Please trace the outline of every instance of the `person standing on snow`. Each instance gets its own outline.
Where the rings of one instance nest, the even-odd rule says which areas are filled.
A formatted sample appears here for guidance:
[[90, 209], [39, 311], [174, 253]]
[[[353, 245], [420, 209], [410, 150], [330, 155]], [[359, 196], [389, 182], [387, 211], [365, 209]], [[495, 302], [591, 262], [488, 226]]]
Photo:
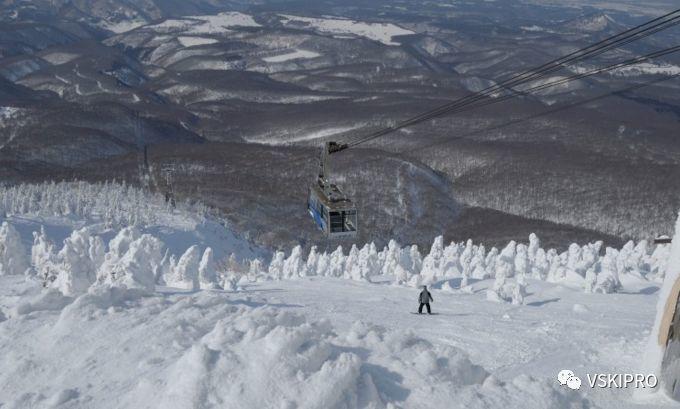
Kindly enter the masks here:
[[431, 314], [430, 301], [434, 301], [429, 291], [428, 291], [426, 286], [421, 287], [423, 288], [419, 296], [419, 301], [420, 303], [418, 311], [419, 314], [423, 314], [422, 313], [423, 306], [426, 306], [428, 314]]

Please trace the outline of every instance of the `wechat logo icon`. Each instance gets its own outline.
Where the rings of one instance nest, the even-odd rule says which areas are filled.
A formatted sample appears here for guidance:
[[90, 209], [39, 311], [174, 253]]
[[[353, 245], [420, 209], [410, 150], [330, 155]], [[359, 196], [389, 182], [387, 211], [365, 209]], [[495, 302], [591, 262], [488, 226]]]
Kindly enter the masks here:
[[574, 374], [572, 370], [562, 370], [557, 374], [557, 379], [560, 385], [565, 386], [573, 390], [579, 390], [581, 386], [581, 379]]

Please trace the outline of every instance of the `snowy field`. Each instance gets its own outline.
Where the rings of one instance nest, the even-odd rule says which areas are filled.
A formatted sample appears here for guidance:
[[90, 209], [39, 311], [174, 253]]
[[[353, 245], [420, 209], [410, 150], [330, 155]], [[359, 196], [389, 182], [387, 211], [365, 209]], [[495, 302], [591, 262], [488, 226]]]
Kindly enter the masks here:
[[271, 63], [284, 62], [299, 59], [308, 59], [315, 58], [321, 55], [312, 51], [297, 49], [286, 53], [273, 56], [263, 58], [263, 61]]
[[279, 15], [283, 19], [284, 24], [289, 25], [301, 24], [319, 31], [320, 32], [338, 35], [351, 35], [361, 37], [380, 42], [386, 45], [398, 45], [401, 44], [393, 40], [395, 36], [416, 34], [413, 31], [403, 28], [391, 23], [372, 23], [336, 18], [314, 18], [289, 15]]
[[[439, 236], [423, 256], [416, 246], [401, 247], [393, 241], [380, 251], [372, 244], [327, 252], [313, 248], [305, 257], [300, 247], [271, 255], [252, 246], [208, 214], [199, 204], [179, 203], [173, 208], [162, 197], [128, 186], [113, 183], [92, 185], [78, 182], [0, 188], [0, 305], [0, 409], [11, 408], [311, 408], [680, 408], [661, 393], [633, 397], [633, 389], [601, 389], [588, 387], [586, 374], [655, 371], [660, 351], [648, 343], [655, 338], [659, 294], [667, 295], [680, 267], [680, 244], [649, 246], [646, 242], [628, 243], [622, 249], [601, 248], [601, 243], [573, 244], [563, 253], [541, 248], [539, 238], [532, 234], [527, 244], [511, 242], [501, 250], [471, 243], [445, 243]], [[435, 315], [416, 315], [419, 286], [430, 284]], [[580, 391], [559, 385], [555, 376], [565, 368], [584, 379]]]
[[256, 22], [252, 16], [237, 12], [224, 12], [214, 15], [191, 16], [181, 19], [169, 19], [157, 24], [144, 26], [144, 28], [153, 30], [160, 33], [184, 33], [192, 35], [211, 34], [225, 34], [231, 32], [230, 28], [241, 27], [260, 27], [261, 25]]
[[569, 368], [582, 375], [593, 372], [625, 372], [637, 369], [654, 316], [656, 286], [632, 289], [624, 294], [594, 295], [543, 282], [530, 282], [526, 305], [516, 306], [487, 302], [483, 294], [490, 281], [474, 282], [472, 293], [433, 291], [435, 316], [412, 315], [418, 290], [384, 284], [374, 284], [329, 278], [312, 278], [251, 284], [234, 293], [222, 290], [185, 292], [165, 287], [151, 295], [109, 290], [81, 296], [75, 300], [53, 293], [40, 296], [40, 286], [24, 282], [24, 277], [0, 276], [0, 306], [8, 319], [0, 324], [0, 402], [3, 408], [63, 407], [68, 408], [202, 408], [225, 407], [252, 408], [350, 408], [354, 407], [461, 408], [505, 407], [510, 408], [638, 408], [673, 407], [671, 403], [653, 402], [642, 404], [630, 401], [631, 390], [586, 389], [578, 392], [558, 387], [554, 377], [560, 369]]

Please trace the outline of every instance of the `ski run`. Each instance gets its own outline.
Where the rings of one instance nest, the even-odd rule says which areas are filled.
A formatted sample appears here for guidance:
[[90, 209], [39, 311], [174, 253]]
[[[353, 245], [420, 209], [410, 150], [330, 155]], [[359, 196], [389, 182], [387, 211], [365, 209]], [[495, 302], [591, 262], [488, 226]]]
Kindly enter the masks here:
[[[564, 252], [543, 248], [535, 235], [498, 249], [471, 242], [446, 243], [438, 236], [428, 250], [391, 242], [382, 249], [371, 243], [361, 247], [279, 251], [271, 253], [242, 238], [200, 204], [182, 203], [170, 208], [161, 197], [124, 184], [65, 182], [0, 188], [0, 354], [0, 408], [608, 408], [670, 408], [679, 406], [661, 393], [633, 393], [632, 388], [590, 388], [586, 376], [658, 371], [660, 355], [652, 340], [658, 331], [657, 302], [670, 290], [666, 284], [680, 268], [680, 246], [629, 242], [620, 249], [604, 248], [601, 243], [573, 244]], [[420, 286], [427, 284], [434, 298], [432, 316], [415, 315]], [[579, 391], [558, 384], [557, 373], [568, 368], [584, 380]]]

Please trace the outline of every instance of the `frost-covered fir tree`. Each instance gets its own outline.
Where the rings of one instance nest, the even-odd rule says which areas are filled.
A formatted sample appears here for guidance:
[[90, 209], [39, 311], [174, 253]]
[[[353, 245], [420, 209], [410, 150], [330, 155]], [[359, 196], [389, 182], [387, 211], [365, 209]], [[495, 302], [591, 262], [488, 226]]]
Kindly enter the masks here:
[[335, 277], [342, 277], [344, 273], [345, 269], [345, 255], [344, 257], [342, 246], [338, 246], [335, 251], [331, 252], [328, 272], [328, 276]]
[[659, 282], [663, 282], [666, 274], [666, 270], [671, 248], [670, 244], [660, 244], [656, 245], [650, 257], [651, 265], [650, 272], [652, 276], [654, 281]]
[[538, 248], [535, 252], [533, 261], [531, 267], [531, 277], [538, 280], [545, 280], [548, 274], [550, 266], [550, 262], [544, 249]]
[[620, 264], [618, 261], [619, 259], [619, 253], [614, 249], [608, 247], [605, 251], [605, 254], [601, 261], [601, 271], [598, 275], [596, 291], [603, 293], [613, 293], [619, 291], [622, 287], [619, 277], [618, 269]]
[[285, 253], [280, 251], [276, 251], [270, 263], [268, 270], [268, 275], [273, 279], [278, 280], [282, 279], [283, 275], [283, 271], [285, 259]]
[[526, 245], [520, 243], [516, 247], [516, 252], [514, 262], [514, 268], [516, 276], [526, 276], [529, 272], [529, 260], [528, 249]]
[[[411, 273], [416, 274], [420, 274], [422, 267], [422, 257], [420, 253], [417, 245], [412, 245], [408, 253], [408, 258], [406, 258], [405, 252], [402, 258], [402, 265], [405, 269], [410, 270]], [[408, 267], [410, 261], [410, 269]]]
[[398, 244], [395, 240], [390, 240], [386, 248], [383, 251], [384, 257], [381, 274], [386, 275], [395, 274], [397, 266], [400, 266], [403, 271], [405, 269], [401, 265], [401, 249]]
[[347, 279], [361, 279], [360, 268], [358, 264], [359, 262], [359, 251], [356, 245], [353, 244], [346, 259], [345, 259], [343, 275], [342, 276]]
[[300, 245], [298, 245], [293, 248], [290, 255], [284, 262], [282, 273], [282, 277], [287, 279], [304, 277], [307, 275], [306, 268], [306, 264], [302, 258], [302, 250]]
[[199, 264], [198, 275], [199, 285], [201, 289], [219, 289], [220, 287], [217, 276], [217, 267], [215, 262], [212, 248], [207, 247], [203, 253]]
[[586, 271], [584, 283], [584, 293], [592, 293], [596, 291], [597, 286], [597, 282], [598, 276], [597, 278], [599, 267], [600, 269], [599, 262], [593, 265]]
[[363, 280], [370, 281], [372, 277], [380, 274], [381, 270], [378, 261], [378, 254], [374, 244], [373, 243], [364, 245], [358, 254], [357, 261], [353, 269], [350, 274], [353, 280]]
[[475, 253], [471, 262], [471, 267], [472, 271], [470, 276], [475, 279], [482, 280], [488, 278], [489, 276], [487, 272], [486, 261], [486, 251], [484, 246], [480, 245], [477, 249]]
[[24, 274], [29, 268], [28, 253], [21, 241], [21, 238], [17, 230], [12, 225], [4, 221], [0, 227], [0, 275]]
[[307, 275], [318, 275], [317, 270], [318, 272], [319, 255], [317, 251], [317, 246], [312, 246], [308, 255], [305, 268], [307, 272]]
[[492, 247], [492, 248], [487, 255], [485, 259], [485, 264], [486, 268], [485, 270], [486, 274], [485, 274], [487, 278], [492, 278], [496, 276], [496, 268], [497, 260], [499, 255], [499, 251], [496, 247]]
[[70, 296], [74, 296], [86, 292], [91, 285], [97, 280], [95, 263], [90, 257], [90, 235], [86, 228], [72, 232], [71, 236], [64, 240], [64, 245], [57, 255], [59, 262], [59, 271], [54, 282], [50, 285], [57, 289], [65, 295]]
[[54, 245], [49, 240], [42, 225], [40, 232], [33, 232], [33, 243], [31, 251], [31, 265], [34, 273], [43, 284], [46, 287], [50, 286], [56, 278], [59, 272], [57, 256], [54, 249]]
[[[434, 258], [435, 261], [439, 257], [439, 262], [435, 262], [434, 275], [433, 277], [438, 277], [461, 276], [463, 267], [461, 263], [461, 253], [462, 251], [461, 246], [455, 243], [451, 243], [443, 249], [442, 254], [440, 258], [438, 252], [438, 242], [437, 245], [437, 252]], [[428, 264], [432, 258], [426, 258]]]
[[530, 265], [534, 263], [538, 254], [539, 250], [542, 250], [540, 246], [540, 240], [534, 232], [529, 235], [529, 244], [527, 250], [527, 254]]
[[249, 270], [248, 274], [250, 281], [256, 281], [261, 280], [265, 274], [262, 261], [259, 259], [253, 259], [255, 260], [250, 260], [249, 265]]
[[139, 289], [148, 292], [153, 292], [155, 289], [157, 275], [162, 262], [162, 251], [164, 244], [158, 239], [148, 234], [144, 234], [130, 243], [125, 254], [121, 257], [114, 260], [113, 256], [109, 257], [106, 262], [102, 265], [97, 275], [97, 282], [100, 284], [108, 285], [130, 289]]
[[326, 276], [329, 275], [330, 261], [330, 256], [325, 252], [318, 255], [318, 258], [316, 270], [316, 275], [322, 276]]
[[200, 262], [201, 254], [199, 247], [196, 245], [189, 247], [186, 251], [179, 259], [176, 266], [173, 267], [169, 277], [166, 277], [166, 283], [170, 286], [194, 291], [199, 289], [200, 285], [198, 279], [198, 271]]
[[423, 259], [421, 272], [420, 274], [423, 284], [429, 284], [435, 282], [439, 278], [441, 270], [440, 271], [441, 264], [444, 254], [443, 237], [438, 235], [435, 239], [431, 247], [430, 253]]

